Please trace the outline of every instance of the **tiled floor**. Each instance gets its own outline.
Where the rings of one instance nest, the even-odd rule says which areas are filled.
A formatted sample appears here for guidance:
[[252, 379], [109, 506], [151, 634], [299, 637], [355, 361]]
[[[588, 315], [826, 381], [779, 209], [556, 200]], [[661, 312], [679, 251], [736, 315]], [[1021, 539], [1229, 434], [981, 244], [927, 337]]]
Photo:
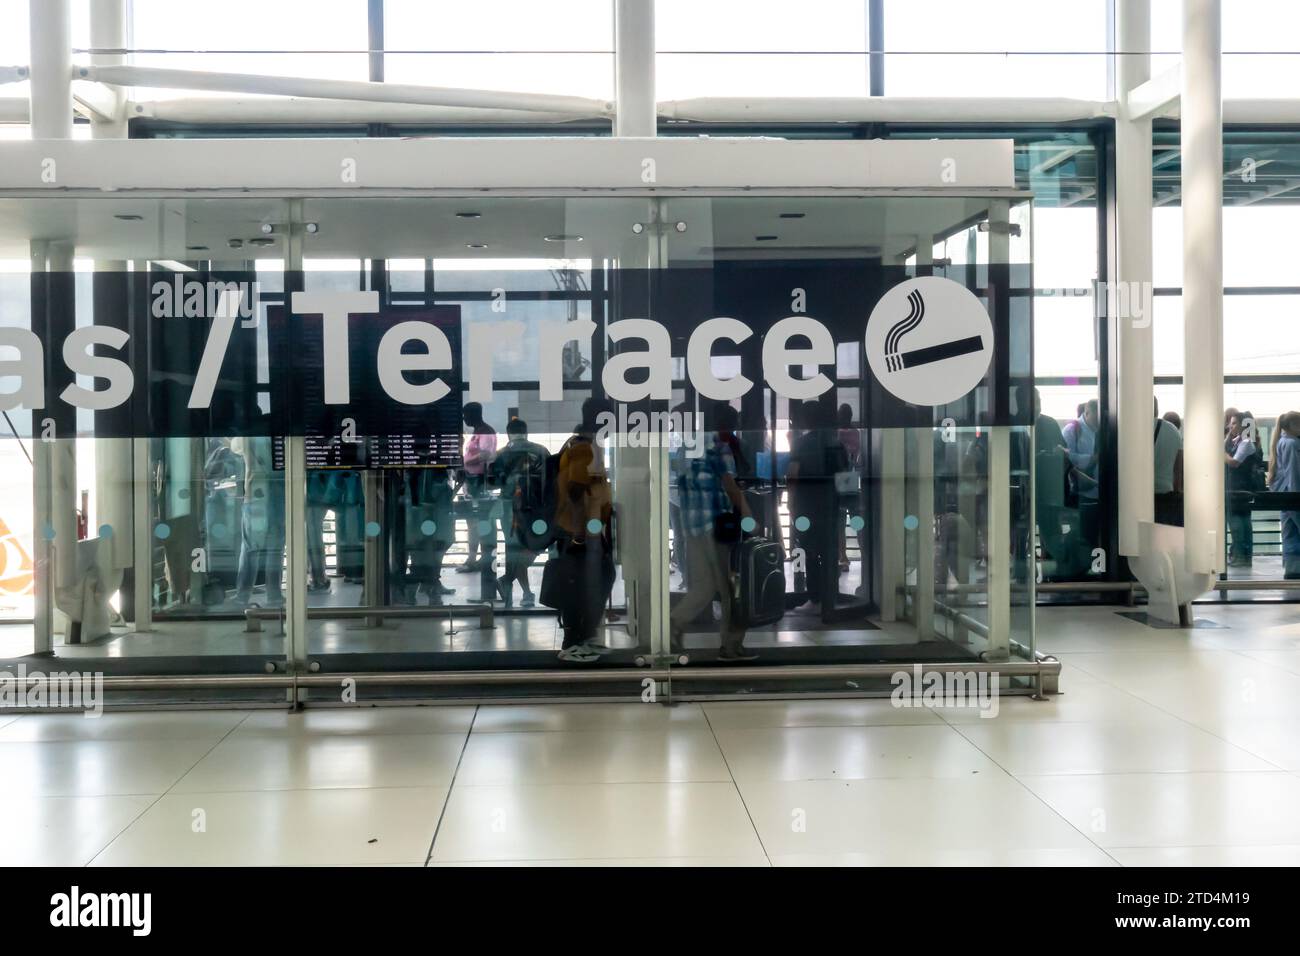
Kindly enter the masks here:
[[1044, 609], [1039, 615], [1039, 647], [1064, 659], [1063, 694], [1046, 702], [1003, 698], [997, 719], [982, 719], [977, 711], [897, 709], [884, 700], [745, 701], [664, 706], [629, 703], [243, 712], [112, 713], [95, 720], [53, 715], [0, 716], [0, 815], [8, 838], [0, 842], [2, 864], [325, 864], [462, 865], [547, 863], [801, 865], [853, 864], [1210, 865], [1300, 864], [1300, 618], [1294, 606], [1198, 607], [1197, 614], [1224, 626], [1187, 632], [1151, 629], [1103, 608]]

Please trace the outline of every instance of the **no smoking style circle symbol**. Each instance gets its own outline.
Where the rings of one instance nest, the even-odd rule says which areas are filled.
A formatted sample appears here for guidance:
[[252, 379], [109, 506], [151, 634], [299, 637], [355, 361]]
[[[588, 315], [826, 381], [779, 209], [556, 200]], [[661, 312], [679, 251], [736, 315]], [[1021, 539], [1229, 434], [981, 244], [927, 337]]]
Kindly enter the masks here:
[[993, 354], [993, 329], [989, 315], [976, 296], [961, 284], [942, 277], [926, 276], [903, 281], [886, 292], [875, 306], [868, 321], [865, 338], [868, 361], [875, 378], [891, 393], [909, 404], [935, 406], [951, 403], [969, 393], [985, 376]]

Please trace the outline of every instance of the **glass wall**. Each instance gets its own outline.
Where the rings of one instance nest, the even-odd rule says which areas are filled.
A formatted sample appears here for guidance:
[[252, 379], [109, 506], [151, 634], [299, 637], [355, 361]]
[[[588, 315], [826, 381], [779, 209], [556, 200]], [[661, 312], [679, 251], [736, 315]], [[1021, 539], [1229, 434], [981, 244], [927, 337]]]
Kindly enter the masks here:
[[[1035, 549], [1039, 600], [1078, 600], [1079, 591], [1061, 591], [1080, 583], [1114, 580], [1121, 571], [1111, 559], [1114, 528], [1114, 496], [1108, 493], [1110, 433], [1107, 397], [1101, 387], [1105, 340], [1096, 289], [1099, 272], [1099, 195], [1102, 171], [1097, 160], [1104, 140], [1098, 131], [1035, 132], [1010, 129], [946, 130], [942, 135], [1014, 138], [1017, 184], [1034, 194], [1033, 273], [1031, 289], [1033, 332], [1033, 390], [1023, 395], [1025, 413], [1035, 416], [1035, 457], [1037, 465]], [[961, 264], [981, 253], [985, 234], [964, 231], [934, 245], [935, 263]], [[894, 139], [935, 136], [933, 128], [890, 130]]]
[[269, 438], [256, 422], [271, 411], [271, 355], [254, 260], [259, 256], [283, 256], [283, 238], [262, 233], [261, 224], [285, 221], [284, 204], [277, 200], [117, 200], [101, 203], [65, 199], [5, 200], [0, 238], [0, 333], [3, 337], [4, 438], [0, 443], [5, 478], [3, 651], [5, 658], [91, 660], [108, 674], [174, 670], [198, 654], [222, 672], [282, 671], [286, 655], [282, 637], [244, 633], [241, 602], [282, 605], [284, 480], [274, 469]]
[[12, 199], [0, 200], [6, 480], [6, 658], [38, 654], [112, 661], [124, 671], [254, 671], [289, 667], [348, 674], [382, 669], [571, 669], [565, 692], [596, 693], [583, 672], [645, 663], [755, 665], [754, 677], [719, 688], [762, 689], [764, 664], [1004, 659], [1033, 653], [1031, 220], [1026, 200], [954, 197], [484, 198], [473, 199]]
[[[1263, 582], [1285, 577], [1280, 515], [1286, 503], [1271, 491], [1270, 468], [1280, 418], [1300, 408], [1300, 354], [1294, 344], [1295, 307], [1300, 301], [1300, 266], [1285, 253], [1300, 225], [1300, 206], [1295, 205], [1295, 189], [1300, 183], [1300, 138], [1293, 132], [1231, 131], [1225, 135], [1224, 176], [1224, 400], [1227, 578]], [[1156, 394], [1162, 413], [1181, 413], [1184, 342], [1182, 331], [1182, 235], [1179, 146], [1177, 132], [1157, 132], [1154, 157], [1154, 221], [1155, 277], [1154, 335]], [[1267, 591], [1240, 593], [1240, 599], [1277, 597]], [[1240, 412], [1234, 427], [1233, 411]]]

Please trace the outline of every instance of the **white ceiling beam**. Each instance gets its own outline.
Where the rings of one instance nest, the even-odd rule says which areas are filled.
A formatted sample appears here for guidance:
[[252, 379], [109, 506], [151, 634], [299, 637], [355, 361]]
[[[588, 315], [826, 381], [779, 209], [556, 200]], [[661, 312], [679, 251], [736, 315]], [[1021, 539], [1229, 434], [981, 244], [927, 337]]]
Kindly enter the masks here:
[[584, 119], [569, 113], [439, 106], [399, 103], [375, 103], [350, 100], [257, 96], [222, 96], [218, 97], [183, 97], [165, 100], [136, 102], [130, 106], [131, 117], [197, 125], [275, 124], [320, 126], [377, 123], [408, 124], [557, 124]]
[[1250, 99], [1224, 99], [1223, 104], [1224, 124], [1293, 124], [1300, 123], [1300, 98], [1272, 99], [1248, 98]]
[[29, 79], [29, 68], [25, 66], [0, 66], [0, 84], [20, 82]]
[[659, 116], [664, 119], [703, 122], [787, 123], [844, 122], [939, 122], [962, 123], [989, 122], [1065, 122], [1115, 115], [1112, 104], [1096, 101], [1059, 98], [976, 98], [886, 97], [782, 97], [755, 98], [707, 97], [659, 102]]
[[611, 116], [614, 105], [608, 101], [548, 94], [460, 89], [387, 83], [154, 68], [124, 65], [114, 66], [91, 65], [76, 68], [76, 78], [95, 80], [112, 86], [199, 90], [222, 92], [277, 95], [389, 103], [404, 103], [436, 106], [504, 109], [569, 114], [577, 116]]
[[114, 91], [98, 83], [92, 82], [78, 81], [73, 84], [74, 109], [89, 119], [107, 122], [113, 122], [121, 119], [122, 105]]
[[1132, 90], [1123, 99], [1124, 114], [1129, 120], [1137, 121], [1161, 115], [1170, 105], [1177, 102], [1181, 94], [1182, 78], [1181, 65], [1176, 65], [1148, 80]]
[[0, 99], [0, 123], [7, 124], [28, 124], [30, 116], [29, 101], [25, 98], [7, 97]]

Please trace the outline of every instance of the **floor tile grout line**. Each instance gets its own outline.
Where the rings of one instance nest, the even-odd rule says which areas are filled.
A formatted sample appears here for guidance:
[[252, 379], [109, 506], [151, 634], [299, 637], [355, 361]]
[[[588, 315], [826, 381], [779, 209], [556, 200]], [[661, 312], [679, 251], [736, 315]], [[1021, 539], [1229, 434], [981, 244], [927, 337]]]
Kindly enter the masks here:
[[1106, 848], [1101, 846], [1059, 811], [1053, 807], [1040, 795], [1027, 786], [1024, 781], [1010, 771], [994, 757], [985, 751], [974, 741], [962, 733], [959, 725], [950, 725], [955, 731], [972, 746], [1003, 771], [1018, 786], [1048, 811], [1085, 839], [1092, 846], [1101, 852], [1118, 866], [1123, 867], [1122, 863], [1108, 852]]
[[[1236, 744], [1212, 730], [1176, 713], [1157, 703], [1139, 695], [1121, 686], [1107, 682], [1108, 686], [1120, 693], [1128, 696], [1194, 729], [1205, 733], [1230, 747], [1264, 762], [1280, 770], [1288, 772], [1295, 772], [1239, 744]], [[1092, 721], [1076, 721], [1080, 723], [1092, 723]], [[1237, 653], [1228, 650], [1227, 653]], [[1069, 723], [1077, 723], [1071, 721], [1065, 721]]]
[[475, 704], [474, 709], [457, 762], [448, 784], [446, 793], [424, 861], [424, 869], [429, 867], [443, 821], [453, 793], [457, 777], [466, 752], [482, 705]]
[[238, 720], [200, 756], [192, 765], [176, 778], [171, 785], [146, 806], [128, 822], [91, 857], [82, 867], [89, 867], [118, 839], [173, 790], [175, 786], [209, 755], [252, 715], [253, 711], [244, 711], [242, 717]]
[[731, 768], [724, 749], [713, 726], [706, 709], [702, 703], [696, 703], [717, 747], [733, 786], [742, 804], [764, 857], [767, 861], [769, 867], [773, 866], [771, 857], [767, 850], [761, 834], [754, 820], [742, 790]]
[[[1263, 768], [1218, 768], [1204, 771], [1184, 770], [1154, 770], [1120, 771], [1130, 773], [1188, 773], [1201, 772], [1224, 773], [1259, 773], [1282, 772], [1294, 773], [1299, 772], [1275, 763], [1269, 759], [1223, 737], [1213, 731], [1172, 713], [1152, 705], [1162, 713], [1190, 729], [1206, 735], [1232, 749], [1269, 765]], [[1035, 721], [1009, 721], [1008, 725], [1029, 727], [1044, 726], [1117, 726], [1130, 727], [1128, 722], [1121, 720], [1098, 719], [1094, 720]], [[1046, 773], [1026, 773], [1019, 776], [1094, 775], [1110, 774], [1116, 771], [1066, 771]], [[978, 723], [964, 721], [959, 723], [945, 722], [951, 727], [965, 726], [970, 727], [984, 726]]]

